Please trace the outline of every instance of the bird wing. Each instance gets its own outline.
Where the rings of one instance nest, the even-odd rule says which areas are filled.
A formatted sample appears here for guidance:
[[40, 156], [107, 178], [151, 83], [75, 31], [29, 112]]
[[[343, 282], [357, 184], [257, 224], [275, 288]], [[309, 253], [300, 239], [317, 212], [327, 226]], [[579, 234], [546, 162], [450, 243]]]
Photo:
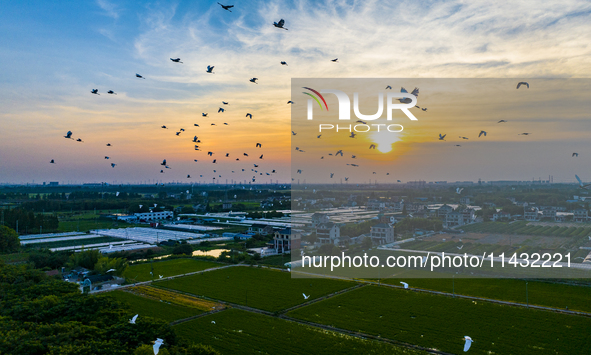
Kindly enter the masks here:
[[582, 181], [581, 180], [578, 176], [579, 175], [575, 175], [576, 178], [581, 186], [583, 185]]
[[280, 27], [283, 27], [285, 22], [284, 19], [282, 19], [278, 22], [278, 26]]
[[470, 349], [472, 341], [472, 339], [468, 337], [467, 337], [465, 341], [464, 352], [466, 352]]
[[132, 319], [132, 321], [134, 324], [137, 319], [139, 315], [140, 314], [136, 314]]

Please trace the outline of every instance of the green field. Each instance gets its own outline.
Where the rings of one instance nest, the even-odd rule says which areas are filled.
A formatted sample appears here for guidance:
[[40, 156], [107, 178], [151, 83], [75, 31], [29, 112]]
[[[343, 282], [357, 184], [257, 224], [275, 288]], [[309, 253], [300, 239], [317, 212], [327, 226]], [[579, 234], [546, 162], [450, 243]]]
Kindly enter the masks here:
[[195, 308], [185, 307], [174, 304], [170, 304], [139, 296], [128, 292], [118, 290], [107, 293], [118, 300], [129, 305], [132, 313], [139, 314], [138, 320], [142, 317], [149, 317], [158, 318], [170, 322], [181, 319], [204, 313], [203, 311]]
[[153, 286], [167, 288], [206, 297], [274, 312], [289, 308], [305, 302], [302, 292], [310, 296], [309, 301], [355, 285], [353, 282], [319, 278], [309, 279], [292, 279], [290, 273], [281, 271], [251, 267], [232, 267], [185, 277], [153, 283]]
[[224, 266], [224, 264], [206, 261], [190, 258], [183, 258], [179, 259], [172, 259], [147, 263], [133, 264], [128, 267], [123, 276], [129, 279], [139, 282], [152, 280], [152, 276], [150, 273], [153, 267], [154, 279], [158, 279], [160, 275], [167, 277], [204, 270], [206, 269]]
[[460, 228], [466, 232], [485, 233], [514, 234], [540, 236], [553, 236], [566, 237], [585, 238], [591, 234], [591, 225], [582, 223], [580, 227], [569, 227], [557, 225], [553, 226], [526, 225], [530, 222], [524, 221], [519, 221], [511, 223], [503, 222], [493, 222], [479, 223], [463, 226]]
[[[412, 287], [451, 293], [455, 290], [456, 294], [522, 303], [526, 304], [526, 281], [513, 279], [483, 279], [461, 278], [442, 278], [440, 279], [385, 279], [380, 282], [396, 285], [400, 285], [400, 281], [405, 281]], [[529, 304], [557, 308], [587, 312], [591, 312], [591, 305], [589, 301], [591, 297], [591, 286], [579, 286], [537, 281], [528, 281], [528, 295]]]
[[366, 333], [454, 353], [463, 353], [463, 336], [468, 335], [475, 341], [469, 352], [472, 354], [588, 354], [591, 341], [588, 336], [591, 332], [591, 318], [559, 314], [550, 312], [517, 307], [512, 307], [468, 300], [382, 287], [368, 286], [335, 297], [288, 313], [289, 316], [314, 322]]
[[[424, 354], [424, 352], [403, 348], [370, 340], [365, 340], [315, 328], [276, 318], [234, 309], [230, 309], [219, 313], [200, 318], [174, 326], [176, 332], [182, 337], [193, 342], [207, 344], [224, 354], [312, 354], [316, 355], [349, 354]], [[212, 325], [211, 321], [217, 322]]]

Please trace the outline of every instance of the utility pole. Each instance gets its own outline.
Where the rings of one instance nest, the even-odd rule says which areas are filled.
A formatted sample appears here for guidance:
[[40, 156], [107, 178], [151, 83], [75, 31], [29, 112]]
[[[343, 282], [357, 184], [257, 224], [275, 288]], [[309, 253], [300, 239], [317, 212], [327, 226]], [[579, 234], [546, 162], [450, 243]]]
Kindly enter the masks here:
[[527, 281], [525, 281], [525, 302], [528, 309], [529, 307], [529, 295], [527, 291]]

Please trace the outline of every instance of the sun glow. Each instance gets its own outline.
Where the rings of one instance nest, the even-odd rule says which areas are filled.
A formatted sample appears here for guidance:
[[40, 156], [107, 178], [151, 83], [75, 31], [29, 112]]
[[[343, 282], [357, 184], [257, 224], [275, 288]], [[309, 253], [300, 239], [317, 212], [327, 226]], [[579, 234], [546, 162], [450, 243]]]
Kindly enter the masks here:
[[382, 153], [387, 153], [391, 152], [393, 148], [393, 144], [401, 140], [399, 133], [384, 131], [375, 132], [371, 133], [371, 140], [377, 145], [376, 149]]

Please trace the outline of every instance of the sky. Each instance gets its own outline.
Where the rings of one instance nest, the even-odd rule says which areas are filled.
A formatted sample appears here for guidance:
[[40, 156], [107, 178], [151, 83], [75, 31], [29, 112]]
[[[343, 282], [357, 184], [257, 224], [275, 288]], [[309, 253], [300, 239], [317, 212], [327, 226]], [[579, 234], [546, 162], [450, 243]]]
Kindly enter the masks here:
[[[591, 3], [584, 1], [525, 2], [399, 1], [236, 1], [230, 13], [213, 1], [144, 2], [103, 0], [82, 2], [3, 2], [0, 14], [0, 176], [0, 183], [38, 183], [44, 181], [130, 183], [163, 181], [200, 182], [226, 181], [289, 182], [292, 177], [292, 109], [304, 102], [299, 91], [295, 106], [286, 104], [292, 97], [292, 78], [510, 78], [516, 81], [549, 78], [590, 78]], [[583, 119], [530, 117], [530, 125], [538, 128], [525, 144], [517, 134], [492, 134], [484, 141], [458, 153], [438, 147], [437, 133], [462, 134], [456, 127], [467, 126], [473, 136], [481, 119], [444, 114], [448, 108], [437, 101], [426, 86], [418, 99], [431, 105], [414, 128], [377, 161], [393, 167], [399, 180], [526, 180], [553, 175], [555, 181], [573, 181], [573, 172], [591, 181], [591, 151], [588, 144], [589, 127]], [[272, 23], [284, 18], [286, 30], [275, 28]], [[68, 130], [83, 143], [63, 138]], [[201, 140], [199, 152], [194, 149], [193, 136]], [[579, 151], [575, 166], [569, 154]], [[214, 74], [206, 74], [207, 65], [214, 65]], [[174, 63], [168, 58], [181, 58], [182, 63]], [[418, 85], [408, 80], [408, 89]], [[98, 88], [100, 96], [89, 93]], [[166, 159], [169, 170], [160, 164]], [[257, 85], [248, 81], [256, 76]]]

